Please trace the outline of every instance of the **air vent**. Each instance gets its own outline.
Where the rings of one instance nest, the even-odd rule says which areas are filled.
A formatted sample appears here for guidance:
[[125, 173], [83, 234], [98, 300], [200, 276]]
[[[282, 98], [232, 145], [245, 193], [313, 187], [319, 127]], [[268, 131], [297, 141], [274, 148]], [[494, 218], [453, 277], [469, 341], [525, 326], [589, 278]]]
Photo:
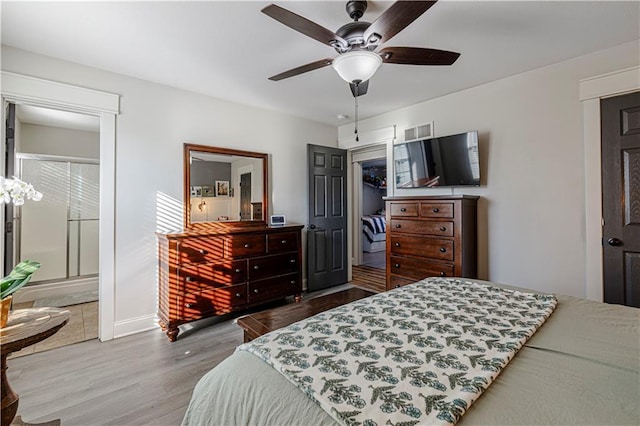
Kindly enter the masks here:
[[433, 122], [429, 123], [410, 128], [404, 130], [404, 142], [418, 139], [433, 138]]

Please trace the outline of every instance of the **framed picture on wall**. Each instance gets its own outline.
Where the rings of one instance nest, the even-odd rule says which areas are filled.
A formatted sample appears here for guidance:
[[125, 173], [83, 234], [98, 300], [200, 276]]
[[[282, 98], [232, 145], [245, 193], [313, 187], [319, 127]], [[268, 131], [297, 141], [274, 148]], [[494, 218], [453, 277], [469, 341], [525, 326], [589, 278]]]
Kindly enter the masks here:
[[202, 196], [205, 197], [211, 197], [215, 196], [214, 187], [213, 185], [203, 185], [202, 188]]
[[215, 190], [216, 196], [229, 196], [230, 194], [230, 190], [229, 181], [215, 181]]

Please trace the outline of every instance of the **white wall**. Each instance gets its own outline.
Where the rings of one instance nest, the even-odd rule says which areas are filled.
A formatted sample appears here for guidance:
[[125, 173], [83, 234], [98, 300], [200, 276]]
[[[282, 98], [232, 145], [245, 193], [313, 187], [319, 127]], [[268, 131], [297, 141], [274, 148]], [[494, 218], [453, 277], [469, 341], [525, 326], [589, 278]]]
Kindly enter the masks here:
[[121, 329], [129, 332], [146, 327], [156, 311], [156, 231], [182, 228], [183, 143], [187, 142], [269, 153], [270, 210], [286, 214], [288, 222], [304, 223], [306, 219], [306, 143], [337, 146], [337, 130], [332, 127], [282, 114], [236, 104], [172, 88], [2, 46], [2, 69], [9, 71], [114, 93], [121, 94], [121, 106], [116, 125], [116, 274], [115, 303], [116, 337]]
[[91, 159], [99, 159], [100, 146], [99, 145], [99, 132], [93, 132], [81, 130], [70, 129], [26, 123], [21, 124], [20, 152], [28, 153], [75, 157]]
[[[482, 184], [480, 188], [427, 190], [396, 190], [395, 195], [458, 193], [480, 195], [479, 214], [479, 276], [490, 280], [540, 290], [585, 297], [585, 244], [585, 186], [584, 149], [582, 135], [582, 108], [578, 93], [579, 80], [640, 64], [640, 44], [633, 42], [425, 102], [360, 122], [358, 130], [361, 134], [397, 124], [397, 134], [401, 135], [405, 128], [433, 121], [436, 136], [478, 130], [480, 139]], [[354, 129], [352, 124], [339, 127], [340, 140], [348, 140]]]

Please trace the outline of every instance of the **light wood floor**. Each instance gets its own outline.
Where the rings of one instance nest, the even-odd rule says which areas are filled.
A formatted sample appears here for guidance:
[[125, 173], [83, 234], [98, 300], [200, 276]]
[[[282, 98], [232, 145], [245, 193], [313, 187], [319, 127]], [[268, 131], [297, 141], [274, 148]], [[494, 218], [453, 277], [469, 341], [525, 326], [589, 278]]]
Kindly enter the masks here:
[[358, 266], [353, 266], [353, 275], [351, 283], [356, 286], [367, 289], [377, 293], [385, 291], [386, 281], [385, 270], [378, 268], [365, 265]]
[[[230, 316], [204, 320], [186, 327], [180, 334], [176, 342], [170, 343], [160, 329], [144, 332], [102, 343], [94, 340], [79, 343], [9, 360], [7, 373], [11, 386], [20, 397], [18, 413], [24, 421], [32, 423], [61, 419], [62, 426], [79, 425], [180, 425], [195, 383], [208, 371], [234, 352], [235, 348], [243, 342], [243, 333]], [[373, 289], [384, 288], [384, 270], [354, 266], [354, 279], [351, 283], [307, 295], [313, 297], [348, 288], [352, 285]]]

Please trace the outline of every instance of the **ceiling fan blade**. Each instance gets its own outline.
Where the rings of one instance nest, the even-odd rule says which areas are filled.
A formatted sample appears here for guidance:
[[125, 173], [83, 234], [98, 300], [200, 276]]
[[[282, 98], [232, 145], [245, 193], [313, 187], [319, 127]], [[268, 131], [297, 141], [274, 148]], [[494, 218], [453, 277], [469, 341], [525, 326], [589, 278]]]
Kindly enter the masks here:
[[357, 84], [353, 83], [354, 82], [349, 83], [350, 88], [353, 95], [355, 97], [361, 96], [366, 94], [368, 89], [369, 80], [364, 81]]
[[297, 67], [273, 76], [268, 78], [270, 79], [268, 80], [277, 81], [298, 75], [304, 73], [327, 66], [332, 64], [333, 60], [332, 58], [327, 58]]
[[262, 9], [262, 12], [267, 15], [285, 25], [324, 44], [334, 47], [336, 43], [348, 48], [348, 42], [333, 32], [303, 17], [278, 6], [274, 4], [272, 4]]
[[461, 53], [434, 49], [410, 47], [386, 47], [377, 53], [382, 57], [384, 63], [415, 65], [452, 65], [459, 57]]
[[381, 44], [389, 40], [419, 17], [438, 1], [396, 1], [377, 18], [367, 29], [362, 36], [366, 44]]

